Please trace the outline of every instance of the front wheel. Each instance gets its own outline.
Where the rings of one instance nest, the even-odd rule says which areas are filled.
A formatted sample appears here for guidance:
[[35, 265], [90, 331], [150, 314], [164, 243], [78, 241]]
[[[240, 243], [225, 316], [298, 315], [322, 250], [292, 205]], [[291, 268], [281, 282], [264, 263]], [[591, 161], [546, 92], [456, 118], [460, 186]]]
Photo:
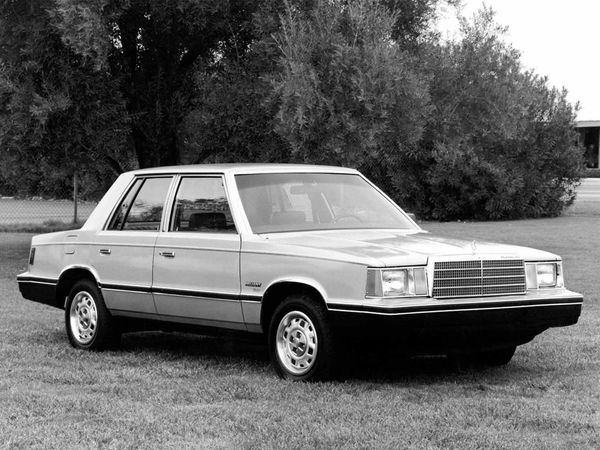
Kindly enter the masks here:
[[457, 355], [453, 355], [459, 362], [468, 364], [471, 363], [488, 366], [500, 366], [508, 364], [512, 358], [516, 350], [516, 346], [512, 346], [504, 347], [492, 350], [483, 350], [475, 352], [463, 353]]
[[516, 346], [511, 346], [503, 348], [494, 350], [487, 351], [477, 354], [477, 361], [483, 364], [490, 366], [500, 366], [508, 364], [512, 358], [516, 350]]
[[113, 346], [118, 342], [120, 335], [112, 317], [106, 308], [100, 291], [97, 285], [90, 280], [82, 280], [75, 283], [69, 294], [65, 310], [65, 321], [67, 334], [72, 347], [83, 349], [100, 350]]
[[322, 380], [331, 376], [334, 363], [334, 340], [332, 331], [328, 321], [324, 306], [306, 295], [290, 295], [275, 310], [270, 324], [268, 342], [270, 355], [275, 369], [281, 378], [302, 381]]

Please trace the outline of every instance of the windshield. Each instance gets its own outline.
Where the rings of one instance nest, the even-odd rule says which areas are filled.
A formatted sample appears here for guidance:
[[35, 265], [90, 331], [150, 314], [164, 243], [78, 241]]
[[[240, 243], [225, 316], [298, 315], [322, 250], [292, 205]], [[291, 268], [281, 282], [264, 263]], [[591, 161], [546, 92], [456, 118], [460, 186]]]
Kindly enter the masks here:
[[245, 212], [254, 233], [263, 233], [309, 230], [346, 229], [415, 229], [415, 227], [396, 205], [388, 200], [359, 175], [349, 174], [296, 173], [236, 175], [236, 181]]

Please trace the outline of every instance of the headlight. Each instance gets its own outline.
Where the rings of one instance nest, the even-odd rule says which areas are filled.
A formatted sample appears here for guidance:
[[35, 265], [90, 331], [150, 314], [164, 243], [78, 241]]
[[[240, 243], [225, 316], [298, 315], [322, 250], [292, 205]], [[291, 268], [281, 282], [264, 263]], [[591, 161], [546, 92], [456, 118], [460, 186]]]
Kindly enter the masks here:
[[556, 287], [560, 288], [564, 286], [562, 271], [562, 262], [545, 262], [541, 263], [526, 263], [527, 288], [530, 289], [547, 288]]
[[370, 297], [383, 297], [424, 296], [428, 294], [426, 271], [424, 267], [418, 267], [416, 268], [384, 269], [372, 269], [368, 270], [366, 295]]
[[403, 269], [401, 270], [390, 270], [382, 271], [382, 284], [383, 296], [406, 295], [414, 294], [414, 283], [409, 282], [409, 269]]
[[556, 264], [537, 264], [537, 274], [538, 286], [543, 287], [554, 287], [556, 284], [557, 274], [557, 270]]

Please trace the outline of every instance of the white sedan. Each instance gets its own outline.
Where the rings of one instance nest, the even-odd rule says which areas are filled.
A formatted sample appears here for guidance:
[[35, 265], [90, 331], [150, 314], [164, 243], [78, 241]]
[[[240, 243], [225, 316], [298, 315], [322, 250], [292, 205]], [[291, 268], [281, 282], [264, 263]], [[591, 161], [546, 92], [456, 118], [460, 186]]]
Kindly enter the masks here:
[[127, 172], [118, 178], [81, 229], [33, 237], [28, 271], [17, 277], [24, 298], [64, 309], [67, 334], [72, 346], [84, 349], [102, 349], [117, 343], [121, 333], [137, 326], [204, 331], [227, 329], [266, 334], [274, 368], [281, 377], [297, 380], [321, 379], [331, 376], [336, 356], [352, 342], [377, 342], [378, 338], [412, 353], [463, 354], [491, 364], [507, 364], [518, 345], [526, 343], [548, 328], [576, 324], [582, 307], [583, 296], [565, 289], [561, 257], [544, 251], [521, 247], [435, 237], [424, 231], [386, 195], [355, 170], [327, 166], [238, 164], [165, 167]]

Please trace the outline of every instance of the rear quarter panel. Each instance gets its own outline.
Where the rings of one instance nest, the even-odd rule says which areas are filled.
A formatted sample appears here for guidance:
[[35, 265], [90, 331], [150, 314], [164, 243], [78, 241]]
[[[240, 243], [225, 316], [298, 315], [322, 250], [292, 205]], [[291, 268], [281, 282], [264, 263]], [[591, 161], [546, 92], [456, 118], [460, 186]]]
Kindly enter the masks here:
[[73, 232], [68, 231], [34, 236], [32, 239], [32, 245], [35, 249], [35, 255], [34, 264], [29, 266], [28, 275], [30, 276], [58, 280], [63, 267], [67, 264], [65, 252], [65, 244], [66, 236]]

